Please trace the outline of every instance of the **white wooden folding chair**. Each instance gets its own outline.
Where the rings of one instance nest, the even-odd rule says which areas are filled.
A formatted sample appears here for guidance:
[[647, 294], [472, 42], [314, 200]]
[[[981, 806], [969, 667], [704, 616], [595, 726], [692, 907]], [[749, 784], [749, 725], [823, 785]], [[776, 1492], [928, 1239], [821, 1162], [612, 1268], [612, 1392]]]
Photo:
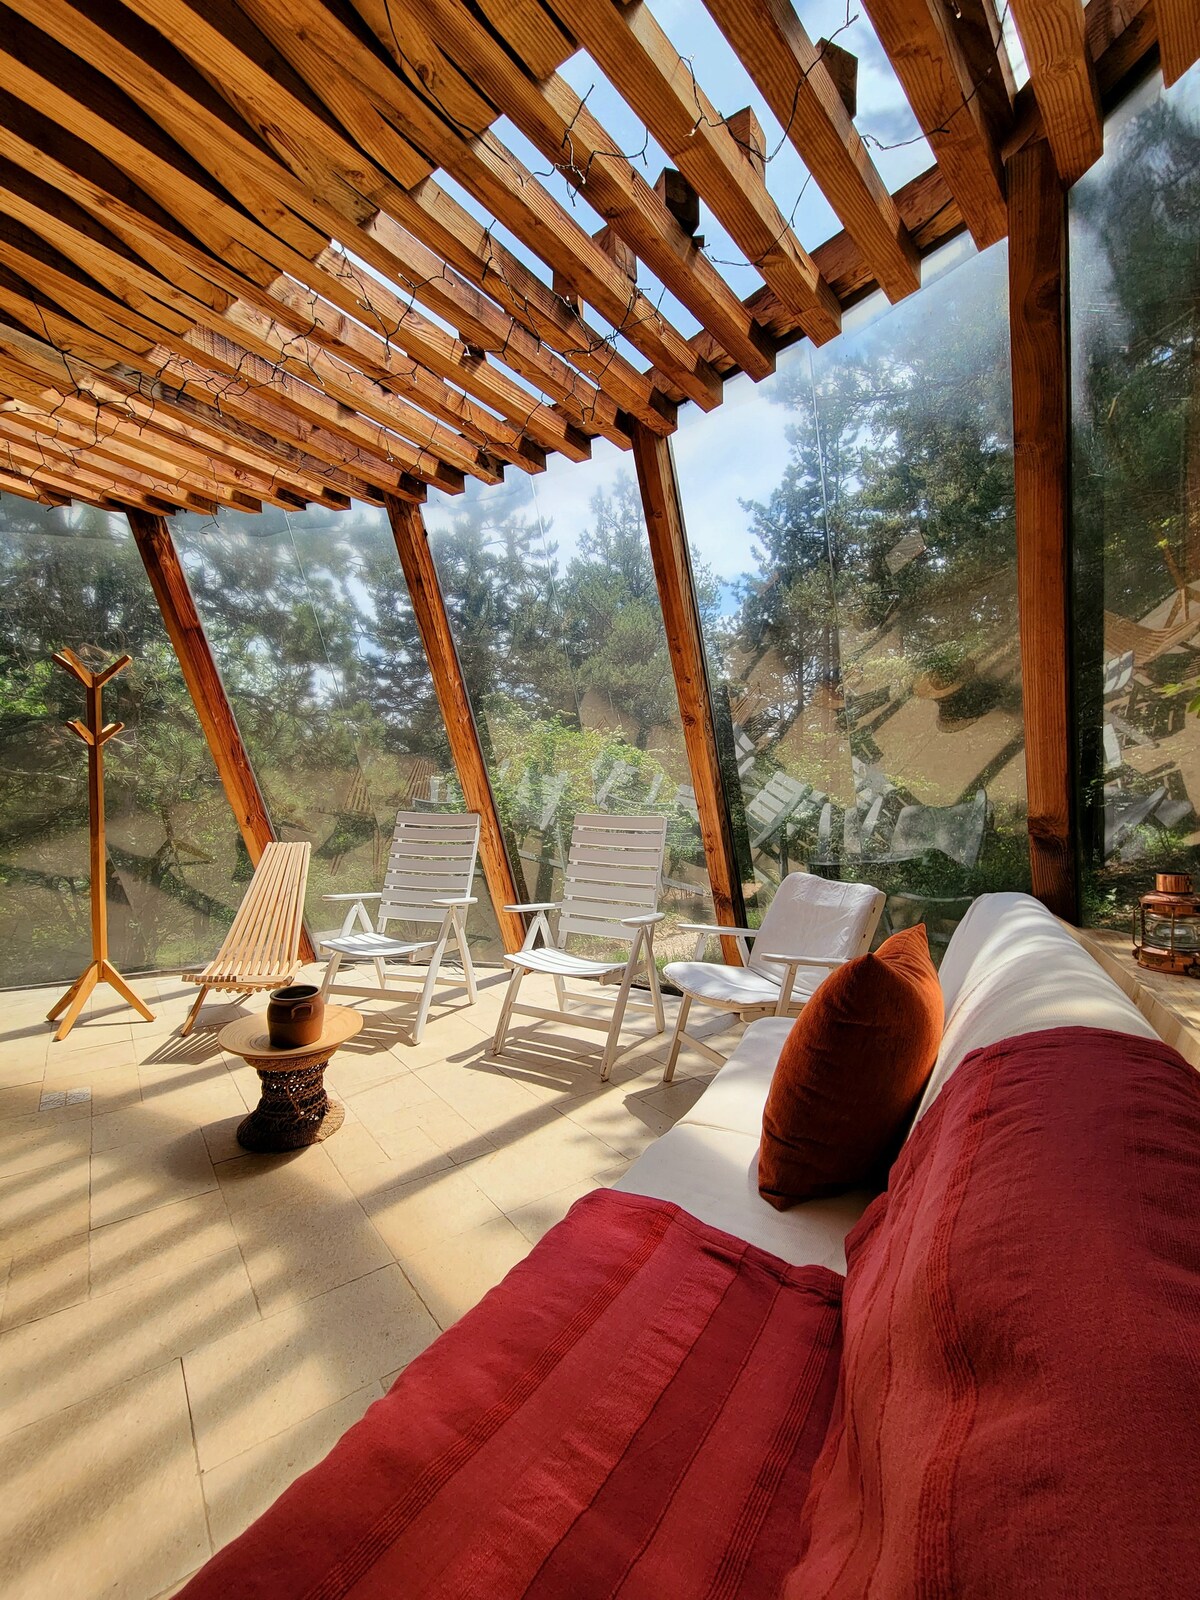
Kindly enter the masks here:
[[[339, 934], [319, 938], [319, 951], [329, 957], [321, 991], [392, 1000], [398, 992], [388, 978], [415, 979], [421, 968], [397, 972], [387, 967], [387, 961], [427, 956], [412, 1034], [414, 1045], [421, 1040], [436, 982], [459, 982], [458, 976], [442, 979], [439, 966], [448, 941], [453, 938], [460, 955], [469, 1003], [477, 998], [476, 982], [465, 930], [467, 908], [476, 902], [471, 890], [480, 836], [480, 815], [399, 811], [397, 815], [382, 891], [325, 895], [325, 901], [351, 903]], [[374, 987], [334, 982], [344, 959], [372, 961], [378, 981]], [[387, 930], [391, 921], [414, 925], [414, 931], [400, 938]], [[374, 926], [365, 905], [368, 900], [379, 901]]]
[[[833, 881], [797, 871], [783, 879], [758, 930], [684, 923], [682, 931], [698, 934], [693, 961], [667, 964], [663, 975], [681, 990], [682, 998], [663, 1081], [671, 1082], [683, 1040], [720, 1065], [726, 1059], [704, 1041], [684, 1031], [692, 1003], [739, 1014], [744, 1021], [768, 1015], [786, 1016], [799, 1011], [830, 971], [868, 950], [885, 905], [885, 894], [868, 884]], [[702, 961], [707, 939], [720, 935], [736, 937], [746, 965], [740, 967]]]
[[243, 997], [263, 989], [272, 990], [292, 983], [299, 969], [304, 900], [311, 849], [309, 842], [273, 842], [266, 844], [235, 918], [215, 958], [199, 973], [182, 973], [183, 979], [200, 985], [200, 991], [179, 1033], [189, 1035], [210, 990], [233, 992]]
[[[506, 909], [536, 913], [521, 950], [504, 958], [513, 971], [492, 1045], [493, 1056], [501, 1051], [514, 1013], [596, 1029], [606, 1034], [601, 1060], [601, 1081], [607, 1081], [618, 1049], [623, 1019], [628, 1008], [652, 1010], [658, 1034], [664, 1031], [665, 1022], [653, 948], [653, 931], [664, 915], [657, 910], [667, 821], [664, 816], [623, 816], [582, 813], [574, 822], [561, 902], [529, 903]], [[581, 998], [566, 989], [568, 978], [620, 985], [610, 1020], [568, 1009], [568, 1000]], [[552, 975], [559, 1003], [557, 1010], [517, 1002], [518, 990], [529, 971]], [[626, 957], [586, 956], [565, 948], [571, 936], [629, 945]], [[651, 1000], [631, 999], [632, 984], [640, 966], [644, 968]], [[548, 917], [557, 911], [557, 929], [553, 931]]]

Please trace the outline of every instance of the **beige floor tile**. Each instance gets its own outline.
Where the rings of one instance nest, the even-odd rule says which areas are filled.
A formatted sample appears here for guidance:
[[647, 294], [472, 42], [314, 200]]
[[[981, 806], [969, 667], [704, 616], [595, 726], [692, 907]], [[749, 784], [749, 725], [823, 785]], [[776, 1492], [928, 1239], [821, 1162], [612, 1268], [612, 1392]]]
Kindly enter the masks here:
[[420, 1069], [416, 1075], [478, 1131], [501, 1143], [514, 1130], [525, 1131], [544, 1120], [544, 1113], [537, 1099], [528, 1089], [490, 1061], [468, 1063], [444, 1062]]
[[192, 1264], [237, 1248], [238, 1242], [222, 1195], [216, 1191], [163, 1206], [93, 1230], [89, 1236], [91, 1295], [96, 1297], [125, 1290], [161, 1276], [166, 1269], [184, 1270]]
[[385, 1152], [367, 1128], [350, 1113], [340, 1129], [324, 1144], [324, 1148], [333, 1163], [343, 1175], [376, 1165], [388, 1159]]
[[22, 1047], [0, 1056], [0, 1088], [9, 1088], [31, 1083], [40, 1083], [44, 1072], [44, 1053]]
[[201, 1129], [211, 1161], [216, 1165], [239, 1158], [247, 1153], [237, 1140], [237, 1130], [248, 1114], [245, 1106], [241, 1105], [235, 1114], [205, 1123]]
[[[38, 1111], [42, 1093], [42, 1085], [40, 1075], [36, 1079], [21, 1085], [6, 1087], [0, 1084], [0, 1119], [5, 1120], [16, 1117], [24, 1117]], [[90, 1110], [84, 1110], [84, 1115], [90, 1115]]]
[[374, 1188], [360, 1191], [361, 1206], [398, 1260], [417, 1254], [438, 1242], [457, 1236], [501, 1215], [499, 1210], [471, 1179], [469, 1170], [453, 1167], [412, 1182], [378, 1182]]
[[167, 1093], [158, 1093], [143, 1084], [140, 1102], [127, 1108], [93, 1116], [92, 1151], [114, 1149], [123, 1145], [160, 1140], [173, 1133], [183, 1134], [224, 1117], [246, 1115], [238, 1089], [222, 1070], [222, 1081], [209, 1085]]
[[177, 1581], [207, 1558], [209, 1545], [182, 1373], [177, 1360], [88, 1399], [6, 1437], [0, 1444], [0, 1592], [10, 1600], [143, 1600]]
[[403, 1269], [443, 1330], [472, 1308], [531, 1248], [530, 1241], [505, 1217], [496, 1217], [476, 1226], [467, 1232], [430, 1246], [405, 1260]]
[[578, 1098], [559, 1107], [561, 1114], [626, 1157], [635, 1158], [670, 1127], [674, 1119], [638, 1093], [631, 1093], [623, 1086], [615, 1086], [590, 1096]]
[[622, 1154], [565, 1116], [552, 1113], [552, 1121], [471, 1164], [469, 1170], [474, 1181], [502, 1210], [510, 1211], [541, 1196], [596, 1175], [612, 1167]]
[[22, 1116], [11, 1117], [0, 1123], [0, 1180], [79, 1159], [91, 1147], [90, 1117], [75, 1115], [62, 1120], [53, 1115], [35, 1112]]
[[196, 1263], [169, 1262], [165, 1272], [108, 1295], [87, 1301], [0, 1334], [0, 1435], [11, 1432], [88, 1396], [261, 1320], [239, 1251], [231, 1250]]
[[9, 1256], [17, 1252], [43, 1247], [88, 1231], [90, 1158], [78, 1155], [54, 1165], [0, 1180], [0, 1255]]
[[375, 1380], [380, 1373], [404, 1365], [430, 1343], [438, 1329], [399, 1267], [391, 1266], [192, 1351], [184, 1364], [201, 1468], [207, 1471], [254, 1447]]
[[348, 1199], [351, 1192], [329, 1155], [323, 1143], [296, 1151], [278, 1155], [245, 1154], [235, 1159], [218, 1163], [214, 1170], [230, 1210], [234, 1214], [257, 1207], [289, 1203], [298, 1208]]
[[486, 1134], [481, 1133], [460, 1113], [437, 1097], [417, 1105], [405, 1112], [373, 1119], [370, 1124], [375, 1137], [390, 1156], [395, 1154], [387, 1141], [396, 1139], [409, 1129], [417, 1129], [456, 1164], [467, 1162], [494, 1149], [494, 1141]]
[[214, 1548], [218, 1550], [245, 1530], [294, 1480], [324, 1458], [347, 1430], [358, 1421], [371, 1403], [382, 1397], [382, 1385], [374, 1381], [258, 1445], [203, 1474], [202, 1483]]
[[80, 1234], [16, 1256], [11, 1264], [0, 1327], [0, 1331], [26, 1323], [73, 1305], [89, 1296], [89, 1260], [87, 1234]]
[[267, 1317], [290, 1306], [298, 1305], [391, 1263], [391, 1252], [354, 1197], [348, 1195], [344, 1201], [301, 1207], [286, 1203], [236, 1213], [233, 1224], [262, 1316]]
[[[148, 1140], [92, 1153], [91, 1164], [91, 1226], [97, 1227], [217, 1188], [217, 1182], [202, 1132], [197, 1128], [168, 1131], [165, 1137], [153, 1137], [152, 1125], [147, 1121]], [[163, 1119], [154, 1119], [159, 1129]]]
[[401, 1171], [405, 1178], [415, 1179], [431, 1175], [454, 1165], [446, 1151], [419, 1126], [403, 1125], [395, 1129], [384, 1127], [377, 1130], [376, 1139], [389, 1162]]
[[138, 1105], [141, 1101], [141, 1089], [136, 1067], [128, 1064], [103, 1068], [86, 1067], [80, 1068], [47, 1067], [44, 1089], [68, 1091], [74, 1088], [87, 1087], [90, 1091], [91, 1114], [97, 1117]]
[[565, 1216], [577, 1199], [599, 1187], [611, 1186], [624, 1172], [629, 1164], [622, 1161], [595, 1179], [586, 1179], [519, 1207], [508, 1213], [509, 1219], [531, 1243], [536, 1243]]
[[416, 1073], [404, 1072], [386, 1082], [346, 1097], [346, 1104], [366, 1126], [372, 1127], [381, 1119], [405, 1114], [418, 1106], [439, 1100], [437, 1092]]

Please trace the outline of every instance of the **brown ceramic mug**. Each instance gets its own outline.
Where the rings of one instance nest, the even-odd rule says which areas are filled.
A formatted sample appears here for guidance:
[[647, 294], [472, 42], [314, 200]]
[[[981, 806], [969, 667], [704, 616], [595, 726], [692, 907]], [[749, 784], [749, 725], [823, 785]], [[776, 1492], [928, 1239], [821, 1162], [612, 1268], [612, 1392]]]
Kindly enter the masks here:
[[325, 1004], [317, 985], [298, 984], [279, 989], [271, 993], [267, 1011], [267, 1026], [271, 1047], [278, 1049], [293, 1049], [313, 1044], [320, 1036], [323, 1027]]

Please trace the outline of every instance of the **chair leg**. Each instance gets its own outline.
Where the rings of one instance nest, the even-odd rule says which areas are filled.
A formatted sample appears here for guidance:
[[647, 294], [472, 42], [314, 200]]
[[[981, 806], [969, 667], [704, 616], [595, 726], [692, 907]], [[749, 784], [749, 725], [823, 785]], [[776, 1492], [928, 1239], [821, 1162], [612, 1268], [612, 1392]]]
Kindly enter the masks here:
[[663, 1075], [663, 1083], [670, 1083], [673, 1079], [678, 1056], [681, 1046], [685, 1025], [693, 997], [684, 992], [681, 1002], [672, 1038], [669, 1056]]
[[373, 963], [381, 992], [387, 990], [387, 976], [385, 964], [382, 958], [374, 958]]
[[445, 920], [438, 941], [430, 955], [426, 976], [421, 992], [413, 1028], [412, 1038], [414, 1046], [420, 1042], [430, 1007], [442, 957], [449, 933], [449, 919]]
[[601, 1082], [608, 1081], [619, 1043], [621, 1028], [636, 966], [638, 953], [635, 948], [631, 953], [620, 988], [607, 1036], [602, 1059]]
[[335, 952], [328, 960], [321, 987], [321, 999], [326, 999], [332, 987], [334, 979], [341, 963], [342, 957], [340, 952]]
[[464, 926], [460, 914], [456, 911], [454, 918], [454, 932], [463, 967], [469, 1003], [474, 1005], [477, 1000], [477, 990], [476, 977]]
[[499, 1054], [504, 1044], [518, 991], [526, 970], [518, 966], [513, 969], [513, 973], [498, 1022], [490, 1053], [493, 1057]]
[[180, 1037], [186, 1037], [192, 1032], [199, 1012], [209, 991], [209, 985], [201, 986], [199, 993], [180, 1030]]
[[653, 1003], [656, 1026], [656, 1033], [661, 1034], [665, 1029], [665, 1019], [659, 977], [653, 954], [652, 942], [647, 941], [646, 962], [647, 977]]

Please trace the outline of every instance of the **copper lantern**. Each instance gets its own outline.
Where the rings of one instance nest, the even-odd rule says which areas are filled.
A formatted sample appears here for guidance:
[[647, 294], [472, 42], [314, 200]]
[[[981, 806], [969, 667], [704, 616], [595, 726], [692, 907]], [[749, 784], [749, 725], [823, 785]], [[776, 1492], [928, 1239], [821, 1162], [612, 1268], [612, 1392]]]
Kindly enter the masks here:
[[1140, 965], [1153, 970], [1200, 977], [1200, 897], [1193, 893], [1189, 874], [1161, 873], [1156, 875], [1155, 891], [1141, 897], [1133, 917], [1133, 954]]

